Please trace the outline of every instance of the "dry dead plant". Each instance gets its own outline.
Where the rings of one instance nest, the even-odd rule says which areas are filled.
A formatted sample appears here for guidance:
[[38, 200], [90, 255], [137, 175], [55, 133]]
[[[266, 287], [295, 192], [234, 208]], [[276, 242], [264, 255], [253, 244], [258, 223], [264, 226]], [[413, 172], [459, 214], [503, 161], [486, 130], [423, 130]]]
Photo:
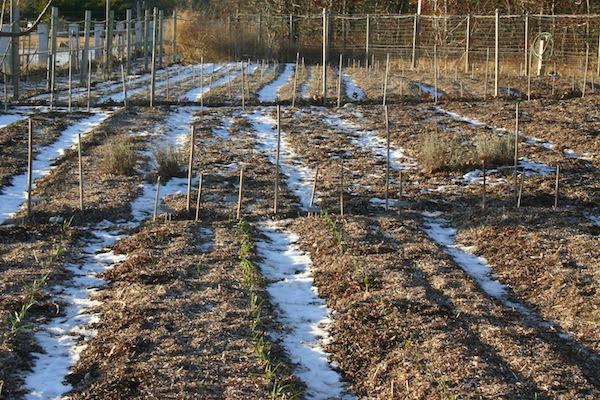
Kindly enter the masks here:
[[101, 167], [104, 173], [115, 175], [123, 175], [128, 176], [134, 174], [138, 156], [137, 152], [133, 149], [132, 144], [130, 139], [126, 137], [121, 137], [112, 139], [100, 148], [101, 158]]
[[185, 176], [184, 161], [184, 157], [182, 153], [172, 145], [167, 145], [156, 148], [153, 153], [157, 171], [160, 177], [165, 181], [173, 177], [181, 177]]

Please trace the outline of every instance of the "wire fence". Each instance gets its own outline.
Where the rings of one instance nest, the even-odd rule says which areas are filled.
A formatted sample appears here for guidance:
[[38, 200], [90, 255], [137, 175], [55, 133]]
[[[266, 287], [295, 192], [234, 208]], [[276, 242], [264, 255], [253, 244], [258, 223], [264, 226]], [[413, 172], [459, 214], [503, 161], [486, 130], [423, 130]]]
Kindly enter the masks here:
[[[329, 50], [332, 54], [363, 60], [383, 59], [387, 53], [412, 61], [415, 57], [417, 63], [431, 59], [434, 45], [443, 57], [465, 63], [480, 63], [484, 61], [488, 51], [494, 56], [497, 41], [500, 63], [513, 65], [521, 70], [526, 69], [531, 51], [536, 58], [541, 44], [544, 50], [543, 57], [544, 63], [571, 66], [581, 64], [587, 52], [590, 56], [589, 65], [598, 64], [600, 53], [600, 15], [523, 15], [463, 15], [444, 16], [390, 15], [327, 15]], [[324, 15], [277, 15], [243, 14], [229, 17], [221, 23], [228, 25], [232, 53], [237, 58], [271, 56], [291, 62], [297, 52], [317, 63], [322, 51]], [[257, 45], [251, 48], [240, 48], [241, 36], [255, 38]]]

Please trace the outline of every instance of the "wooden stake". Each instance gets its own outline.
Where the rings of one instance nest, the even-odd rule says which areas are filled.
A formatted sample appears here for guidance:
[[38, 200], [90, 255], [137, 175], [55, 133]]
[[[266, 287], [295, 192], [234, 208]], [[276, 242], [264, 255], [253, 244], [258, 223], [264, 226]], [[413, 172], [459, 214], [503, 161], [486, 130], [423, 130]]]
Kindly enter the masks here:
[[188, 171], [187, 194], [186, 212], [191, 210], [191, 193], [192, 187], [193, 165], [195, 143], [196, 129], [194, 124], [192, 122], [191, 131], [190, 148], [189, 152]]
[[31, 214], [32, 208], [32, 203], [31, 199], [33, 179], [32, 173], [33, 173], [32, 167], [33, 161], [33, 141], [32, 124], [32, 120], [30, 117], [28, 120], [28, 171], [27, 180], [28, 184], [27, 193], [28, 193], [27, 198], [27, 214], [28, 218]]
[[244, 174], [244, 167], [242, 166], [240, 170], [239, 183], [238, 203], [237, 206], [237, 219], [240, 220], [241, 218], [242, 207], [243, 195]]
[[518, 146], [519, 124], [519, 107], [520, 103], [517, 101], [515, 112], [515, 122], [514, 145], [514, 163], [513, 178], [514, 188], [516, 192], [517, 186], [517, 178], [518, 156]]
[[92, 69], [92, 56], [88, 57], [88, 66], [87, 87], [87, 112], [90, 112], [91, 92]]
[[582, 92], [582, 96], [580, 97], [584, 98], [586, 93], [587, 81], [587, 76], [589, 65], [589, 44], [586, 44], [585, 62], [584, 65], [583, 81]]
[[311, 193], [309, 207], [311, 209], [315, 208], [314, 207], [314, 201], [315, 197], [319, 171], [319, 166], [317, 165], [315, 172], [312, 188]]
[[390, 171], [390, 137], [389, 124], [388, 107], [384, 106], [385, 129], [386, 135], [386, 164], [385, 187], [385, 210], [387, 211], [389, 207], [389, 193]]
[[200, 173], [199, 178], [198, 191], [196, 204], [196, 208], [195, 221], [199, 221], [200, 209], [201, 201], [203, 186], [203, 181], [204, 173]]
[[482, 197], [482, 209], [486, 210], [486, 164], [484, 159], [483, 158], [482, 163], [483, 178]]
[[523, 188], [524, 184], [525, 172], [524, 170], [523, 173], [521, 175], [519, 187], [517, 202], [517, 208], [520, 208], [521, 204]]
[[344, 162], [342, 158], [340, 165], [340, 182], [339, 191], [340, 211], [340, 216], [344, 218]]
[[83, 175], [82, 154], [81, 135], [79, 132], [78, 137], [78, 162], [79, 182], [80, 208], [82, 212], [84, 208], [83, 203]]
[[202, 108], [204, 105], [204, 59], [202, 55], [201, 59], [200, 72], [200, 102]]
[[122, 85], [122, 89], [124, 98], [123, 100], [123, 104], [126, 109], [128, 105], [127, 92], [126, 78], [125, 71], [123, 64], [121, 64], [120, 69], [121, 67]]
[[403, 176], [402, 169], [400, 169], [399, 174], [399, 198], [402, 199], [403, 195]]
[[160, 194], [160, 183], [161, 179], [159, 175], [157, 178], [156, 187], [155, 197], [153, 213], [153, 221], [157, 221], [156, 220], [158, 213], [158, 206]]
[[498, 98], [499, 94], [499, 80], [500, 70], [499, 47], [499, 9], [496, 9], [495, 12], [495, 69], [494, 92], [494, 97]]
[[556, 174], [555, 187], [554, 206], [555, 211], [558, 207], [559, 190], [560, 172], [560, 167], [558, 164], [556, 167]]
[[241, 66], [241, 100], [242, 110], [245, 110], [245, 92], [244, 88], [245, 78], [244, 64], [242, 61]]
[[69, 57], [68, 66], [68, 112], [71, 112], [72, 108], [72, 57], [73, 59], [72, 54], [70, 50], [68, 56]]
[[433, 65], [434, 85], [434, 102], [437, 103], [438, 99], [438, 76], [437, 55], [437, 45], [434, 44], [434, 50], [433, 52], [434, 56]]
[[299, 60], [299, 54], [297, 51], [296, 55], [296, 59], [294, 77], [293, 85], [292, 98], [292, 108], [296, 107], [295, 106], [296, 99], [297, 93], [297, 82], [298, 78]]
[[281, 111], [280, 108], [280, 104], [277, 107], [277, 136], [276, 159], [276, 163], [274, 185], [274, 207], [273, 209], [275, 215], [278, 211], [278, 201], [279, 183], [280, 161], [280, 153], [281, 131], [281, 119], [280, 115]]
[[484, 98], [487, 98], [488, 88], [488, 83], [489, 77], [488, 79], [489, 59], [489, 54], [490, 52], [488, 47], [486, 50], [486, 60], [484, 78]]
[[383, 106], [386, 106], [387, 96], [388, 79], [389, 75], [390, 59], [390, 55], [391, 54], [387, 53], [386, 60], [386, 66], [384, 78], [383, 93]]
[[344, 55], [340, 54], [339, 61], [338, 77], [337, 88], [337, 108], [341, 108], [342, 90], [342, 76], [343, 60], [343, 56]]

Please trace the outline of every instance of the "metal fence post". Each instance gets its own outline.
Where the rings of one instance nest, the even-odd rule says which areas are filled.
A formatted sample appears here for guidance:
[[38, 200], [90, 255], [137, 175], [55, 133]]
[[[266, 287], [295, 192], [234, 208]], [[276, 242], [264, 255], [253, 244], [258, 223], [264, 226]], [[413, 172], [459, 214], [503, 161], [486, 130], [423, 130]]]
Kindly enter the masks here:
[[470, 60], [470, 49], [471, 27], [471, 15], [469, 14], [468, 13], [466, 23], [465, 54], [465, 62], [464, 71], [466, 75], [469, 72]]
[[500, 71], [499, 48], [499, 9], [496, 9], [495, 14], [495, 82], [494, 97], [498, 97], [499, 93], [499, 75]]
[[525, 69], [524, 67], [525, 75], [526, 76], [528, 76], [530, 72], [529, 69], [530, 68], [529, 63], [529, 55], [528, 57], [529, 49], [529, 16], [527, 12], [525, 12], [524, 17], [524, 61]]
[[132, 18], [132, 10], [127, 8], [126, 13], [126, 74], [130, 76], [131, 70], [132, 44], [131, 36], [132, 36], [131, 28]]
[[91, 20], [91, 10], [85, 10], [84, 17], [84, 41], [82, 54], [81, 58], [80, 77], [80, 85], [85, 85], [87, 80], [88, 60], [90, 56], [89, 51], [90, 42]]
[[106, 9], [105, 16], [106, 22], [105, 35], [104, 58], [104, 78], [107, 79], [110, 77], [111, 71], [111, 60], [112, 56], [111, 52], [112, 38], [112, 24], [111, 17], [110, 0], [106, 0]]
[[323, 35], [322, 42], [323, 40], [322, 69], [322, 86], [323, 104], [326, 104], [327, 92], [327, 46], [328, 38], [327, 15], [327, 10], [323, 7], [322, 15], [323, 21], [322, 19], [323, 27]]

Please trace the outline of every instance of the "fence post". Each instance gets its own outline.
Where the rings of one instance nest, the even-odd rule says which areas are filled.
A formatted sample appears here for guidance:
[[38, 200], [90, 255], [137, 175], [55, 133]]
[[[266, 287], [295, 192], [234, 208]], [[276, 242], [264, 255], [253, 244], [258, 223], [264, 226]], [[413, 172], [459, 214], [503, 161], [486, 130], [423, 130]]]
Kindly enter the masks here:
[[337, 93], [337, 108], [341, 108], [342, 88], [342, 77], [343, 59], [343, 55], [341, 52], [339, 58], [338, 76]]
[[80, 85], [85, 85], [87, 78], [87, 72], [88, 60], [90, 56], [89, 53], [90, 49], [89, 48], [90, 37], [91, 25], [91, 10], [85, 10], [84, 17], [84, 39], [83, 50], [81, 59], [80, 74]]
[[153, 12], [153, 30], [151, 62], [151, 79], [150, 102], [150, 107], [154, 106], [155, 89], [156, 77], [155, 78], [156, 70], [156, 50], [158, 30], [157, 28], [158, 18], [158, 11], [157, 7], [154, 7]]
[[365, 68], [368, 68], [369, 64], [370, 48], [370, 16], [371, 15], [367, 14], [366, 19], [366, 33], [365, 54]]
[[582, 90], [582, 98], [585, 97], [587, 84], [587, 77], [589, 65], [589, 43], [586, 43], [586, 49], [584, 65], [583, 81]]
[[28, 117], [28, 151], [27, 188], [27, 216], [29, 217], [31, 214], [31, 203], [32, 205], [31, 196], [33, 180], [32, 172], [33, 160], [33, 144], [32, 123], [32, 119]]
[[149, 27], [150, 11], [147, 9], [145, 9], [144, 12], [143, 28], [142, 43], [142, 48], [144, 63], [144, 71], [148, 71], [148, 45]]
[[326, 104], [327, 94], [327, 46], [328, 38], [327, 15], [327, 11], [324, 7], [322, 12], [323, 24], [323, 37], [322, 39], [323, 43], [323, 47], [322, 51], [323, 51], [322, 57], [323, 61], [322, 67], [322, 86], [323, 104]]
[[18, 100], [19, 96], [20, 65], [19, 44], [19, 38], [18, 34], [20, 30], [20, 12], [17, 4], [17, 0], [10, 0], [11, 30], [13, 34], [11, 38], [11, 81], [13, 88], [13, 98]]
[[101, 60], [102, 57], [103, 41], [102, 37], [103, 33], [103, 24], [97, 21], [94, 25], [94, 58], [96, 61]]
[[177, 32], [176, 28], [177, 16], [175, 8], [173, 11], [172, 20], [173, 18], [172, 25], [172, 50], [171, 48], [172, 56], [172, 63], [176, 63], [177, 62], [176, 45]]
[[471, 27], [471, 15], [469, 14], [467, 15], [466, 28], [466, 35], [465, 56], [465, 61], [464, 70], [465, 74], [468, 73], [469, 69], [470, 57], [470, 49]]
[[48, 25], [40, 23], [37, 28], [38, 42], [38, 64], [43, 65], [48, 65]]
[[[599, 77], [600, 75], [600, 33], [598, 36], [598, 43], [597, 60], [597, 71], [596, 73]], [[556, 74], [556, 72], [553, 73]]]
[[131, 70], [131, 60], [132, 52], [131, 50], [132, 46], [132, 42], [131, 38], [132, 34], [131, 28], [132, 18], [132, 10], [127, 8], [126, 13], [126, 44], [125, 42], [126, 48], [126, 74], [130, 76]]
[[111, 71], [111, 55], [112, 35], [112, 26], [110, 4], [110, 0], [106, 0], [106, 11], [105, 15], [106, 21], [105, 35], [104, 60], [104, 78], [107, 79], [109, 78]]
[[54, 88], [55, 84], [56, 64], [57, 42], [58, 8], [53, 6], [51, 14], [51, 38], [50, 63], [49, 67], [50, 71], [49, 87], [50, 91], [50, 102], [52, 107], [54, 99]]
[[530, 72], [529, 69], [530, 68], [528, 55], [529, 51], [529, 17], [528, 12], [525, 12], [524, 19], [524, 59], [525, 71], [525, 75], [528, 76]]
[[411, 68], [415, 70], [417, 63], [417, 46], [418, 46], [417, 42], [419, 35], [419, 16], [418, 14], [414, 14], [413, 34], [412, 43], [412, 53]]
[[496, 9], [495, 14], [495, 66], [494, 97], [498, 97], [499, 93], [499, 75], [500, 71], [499, 48], [499, 9]]
[[163, 61], [164, 45], [163, 26], [164, 14], [163, 10], [159, 10], [158, 29], [158, 41], [159, 47], [158, 62], [159, 68], [163, 68]]

